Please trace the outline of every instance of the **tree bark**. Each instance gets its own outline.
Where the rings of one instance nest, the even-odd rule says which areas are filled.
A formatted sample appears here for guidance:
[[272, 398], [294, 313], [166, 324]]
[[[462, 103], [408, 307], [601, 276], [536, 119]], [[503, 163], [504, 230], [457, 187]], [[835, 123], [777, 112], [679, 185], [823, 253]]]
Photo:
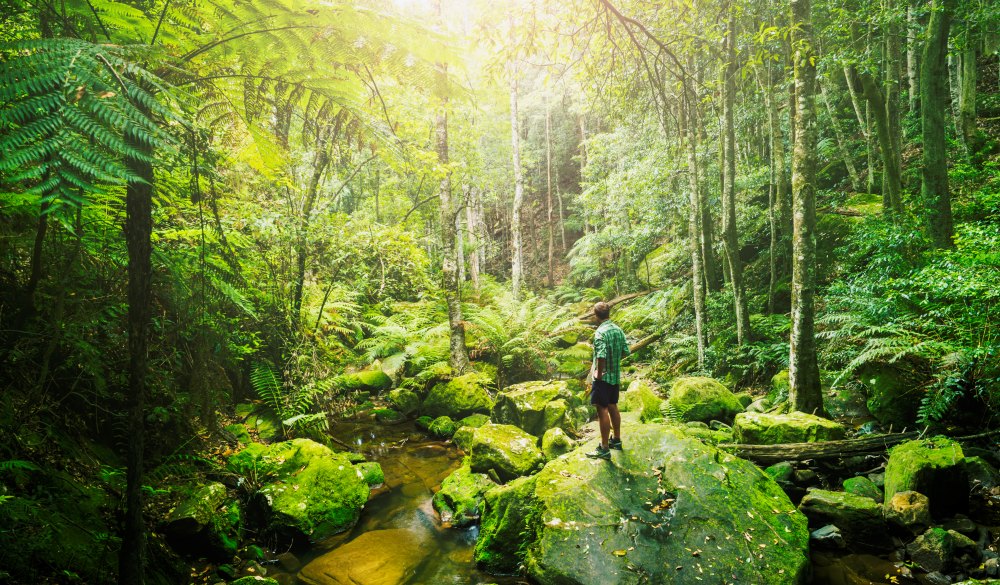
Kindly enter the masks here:
[[695, 318], [695, 329], [699, 370], [704, 369], [707, 343], [707, 318], [703, 253], [702, 247], [701, 200], [701, 188], [699, 179], [697, 155], [697, 120], [695, 100], [691, 98], [691, 91], [685, 91], [686, 112], [679, 116], [685, 131], [687, 146], [689, 189], [689, 244], [692, 262], [692, 289]]
[[[887, 117], [893, 164], [892, 175], [888, 173], [884, 176], [883, 183], [886, 187], [891, 187], [890, 181], [895, 180], [898, 184], [893, 197], [893, 208], [898, 213], [902, 213], [903, 209], [902, 194], [902, 125], [900, 110], [902, 69], [902, 55], [901, 40], [903, 32], [898, 23], [894, 20], [889, 23], [885, 41], [886, 59], [886, 69], [885, 90], [886, 104], [885, 109]], [[900, 0], [890, 0], [894, 3]]]
[[520, 135], [518, 115], [518, 88], [516, 68], [511, 63], [510, 68], [510, 91], [512, 155], [514, 171], [514, 196], [511, 222], [512, 244], [512, 287], [514, 300], [519, 301], [523, 277], [523, 257], [521, 223], [521, 217], [524, 187], [520, 153]]
[[308, 252], [308, 230], [311, 219], [311, 214], [317, 198], [322, 177], [330, 160], [324, 140], [317, 140], [311, 176], [307, 185], [306, 194], [300, 214], [296, 248], [296, 268], [292, 302], [292, 311], [289, 321], [290, 332], [296, 332], [300, 322], [303, 297], [306, 263]]
[[860, 191], [861, 181], [853, 160], [848, 149], [846, 139], [838, 121], [828, 93], [824, 83], [819, 83], [820, 94], [825, 106], [831, 121], [831, 126], [834, 132], [836, 140], [850, 180], [852, 190], [856, 192]]
[[810, 413], [822, 413], [823, 405], [816, 350], [814, 323], [814, 299], [816, 283], [816, 214], [815, 195], [816, 137], [815, 87], [816, 81], [815, 54], [813, 43], [810, 0], [791, 0], [794, 79], [796, 98], [796, 130], [792, 161], [793, 247], [792, 288], [792, 326], [789, 365], [790, 384], [789, 403], [794, 410]]
[[744, 287], [736, 222], [735, 199], [736, 159], [734, 117], [736, 87], [735, 82], [737, 71], [735, 44], [736, 27], [735, 10], [730, 3], [729, 8], [730, 16], [726, 40], [727, 62], [725, 68], [724, 90], [725, 94], [723, 115], [724, 121], [725, 160], [723, 178], [723, 212], [726, 218], [723, 238], [733, 293], [738, 345], [742, 345], [750, 341], [750, 325], [748, 308]]
[[[454, 213], [455, 221], [455, 250], [457, 262], [457, 268], [458, 272], [457, 277], [459, 292], [466, 279], [464, 231], [462, 227], [462, 218], [464, 214], [461, 207]], [[463, 188], [463, 199], [462, 206], [467, 206], [469, 188], [467, 184]]]
[[553, 219], [552, 174], [551, 122], [548, 100], [546, 97], [545, 104], [545, 130], [546, 152], [547, 197], [548, 251], [547, 249], [548, 270], [548, 287], [554, 287], [554, 243], [555, 229]]
[[944, 112], [948, 106], [948, 72], [947, 63], [948, 39], [954, 0], [932, 0], [931, 13], [922, 55], [921, 88], [921, 124], [923, 140], [921, 195], [928, 210], [926, 221], [935, 246], [942, 248], [953, 246], [953, 223], [949, 192]]
[[777, 104], [770, 78], [764, 90], [766, 106], [768, 113], [769, 140], [772, 176], [772, 186], [769, 190], [769, 205], [768, 216], [770, 228], [769, 263], [768, 312], [774, 315], [777, 311], [776, 291], [781, 272], [780, 266], [784, 266], [789, 254], [787, 248], [788, 236], [785, 226], [788, 220], [788, 186], [786, 178], [784, 139], [782, 134]]
[[[119, 554], [119, 584], [124, 585], [140, 585], [144, 582], [145, 530], [142, 495], [144, 456], [146, 379], [152, 296], [151, 292], [152, 270], [151, 260], [152, 200], [155, 178], [152, 165], [148, 160], [152, 158], [152, 146], [127, 127], [123, 136], [130, 148], [148, 158], [142, 159], [127, 157], [125, 163], [130, 172], [141, 180], [129, 182], [126, 188], [126, 216], [125, 231], [128, 256], [127, 312], [129, 361], [127, 410], [128, 442], [126, 461], [126, 487], [122, 542]], [[134, 106], [145, 114], [150, 113], [140, 102]]]
[[480, 243], [480, 233], [476, 211], [476, 192], [475, 188], [470, 187], [468, 193], [468, 199], [466, 207], [466, 221], [469, 238], [470, 247], [469, 266], [470, 278], [472, 282], [474, 291], [478, 294], [480, 287], [480, 282], [479, 278], [480, 270], [480, 255], [479, 251]]
[[899, 141], [893, 139], [889, 122], [887, 97], [883, 93], [870, 73], [865, 72], [859, 75], [865, 97], [869, 105], [869, 110], [873, 115], [883, 166], [884, 179], [883, 200], [883, 210], [888, 215], [902, 213], [901, 185], [899, 155], [895, 148]]
[[962, 138], [967, 150], [971, 153], [976, 150], [976, 136], [977, 132], [976, 121], [977, 110], [976, 106], [977, 76], [977, 50], [975, 38], [971, 29], [967, 29], [964, 35], [964, 46], [960, 56], [959, 108], [960, 118], [960, 127]]
[[919, 49], [918, 38], [919, 23], [917, 19], [916, 12], [919, 7], [920, 0], [908, 0], [907, 11], [907, 68], [908, 90], [908, 104], [911, 115], [917, 115], [919, 106], [919, 66], [918, 53]]

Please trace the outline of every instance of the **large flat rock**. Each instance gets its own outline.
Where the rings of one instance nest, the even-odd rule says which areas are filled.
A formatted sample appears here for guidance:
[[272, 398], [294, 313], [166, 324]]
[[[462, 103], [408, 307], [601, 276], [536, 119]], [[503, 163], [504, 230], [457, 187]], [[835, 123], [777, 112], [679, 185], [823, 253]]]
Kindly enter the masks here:
[[310, 562], [298, 573], [298, 578], [307, 585], [403, 585], [414, 575], [417, 568], [427, 555], [432, 554], [430, 545], [423, 533], [400, 529], [388, 529], [368, 532]]

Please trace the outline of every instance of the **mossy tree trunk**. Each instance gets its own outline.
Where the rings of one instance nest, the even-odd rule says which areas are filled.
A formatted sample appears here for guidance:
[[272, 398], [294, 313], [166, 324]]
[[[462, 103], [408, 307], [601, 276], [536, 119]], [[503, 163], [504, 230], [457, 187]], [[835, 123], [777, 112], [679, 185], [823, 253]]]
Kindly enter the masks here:
[[901, 186], [899, 156], [896, 146], [899, 141], [893, 139], [889, 115], [889, 107], [888, 96], [882, 91], [873, 75], [865, 71], [859, 75], [864, 95], [869, 105], [869, 111], [874, 119], [876, 134], [883, 165], [883, 211], [890, 216], [902, 212]]
[[930, 17], [923, 49], [920, 90], [921, 126], [923, 141], [921, 194], [927, 210], [926, 220], [929, 232], [935, 245], [940, 248], [952, 247], [953, 223], [948, 181], [945, 118], [949, 98], [947, 57], [949, 32], [954, 0], [932, 0]]
[[678, 117], [682, 126], [681, 133], [686, 137], [687, 147], [689, 190], [689, 244], [692, 261], [692, 286], [698, 361], [699, 370], [704, 368], [707, 339], [706, 281], [703, 273], [704, 267], [701, 214], [702, 208], [697, 151], [698, 121], [696, 100], [692, 98], [693, 91], [686, 90], [684, 104]]
[[977, 40], [972, 27], [967, 27], [962, 37], [962, 50], [960, 54], [959, 82], [959, 99], [960, 129], [963, 141], [968, 151], [973, 154], [977, 149], [977, 128], [976, 123], [977, 109], [976, 105], [977, 81]]
[[812, 33], [810, 0], [791, 0], [794, 81], [796, 98], [795, 135], [792, 158], [793, 255], [792, 276], [792, 328], [790, 344], [789, 375], [790, 384], [789, 401], [794, 410], [810, 413], [822, 413], [823, 406], [814, 332], [816, 272], [816, 205], [815, 198], [816, 134], [815, 90], [816, 82], [815, 54]]

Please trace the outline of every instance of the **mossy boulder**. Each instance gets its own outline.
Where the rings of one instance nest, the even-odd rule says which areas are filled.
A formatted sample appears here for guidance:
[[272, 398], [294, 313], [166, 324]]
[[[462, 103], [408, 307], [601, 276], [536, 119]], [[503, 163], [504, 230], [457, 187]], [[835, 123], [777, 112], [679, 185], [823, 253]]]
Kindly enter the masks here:
[[372, 488], [378, 487], [385, 483], [385, 476], [380, 464], [377, 462], [361, 462], [355, 464], [355, 468], [360, 472], [364, 481]]
[[856, 548], [871, 550], [883, 550], [891, 548], [892, 544], [882, 514], [882, 507], [871, 498], [849, 493], [816, 489], [810, 489], [799, 505], [799, 510], [808, 517], [810, 527], [817, 528], [830, 524], [837, 525], [848, 545]]
[[[514, 481], [507, 489], [488, 492], [475, 559], [484, 566], [506, 571], [523, 563], [530, 579], [537, 583], [594, 584], [638, 583], [640, 574], [650, 583], [803, 583], [809, 565], [807, 522], [777, 485], [753, 464], [726, 454], [687, 437], [674, 427], [656, 424], [630, 424], [622, 431], [628, 442], [625, 450], [613, 453], [612, 462], [589, 460], [584, 453], [597, 445], [594, 439], [566, 456], [550, 461], [536, 477]], [[746, 562], [748, 545], [754, 552], [754, 563]]]
[[721, 383], [711, 378], [703, 377], [682, 377], [673, 382], [667, 402], [670, 410], [674, 412], [684, 421], [698, 421], [709, 422], [713, 419], [728, 423], [732, 421], [734, 416], [744, 410], [743, 406], [735, 395]]
[[497, 485], [485, 473], [473, 473], [470, 466], [466, 464], [452, 472], [442, 483], [441, 488], [433, 497], [432, 502], [433, 507], [439, 514], [443, 523], [456, 527], [464, 527], [472, 524], [479, 520], [483, 500], [486, 492]]
[[873, 417], [886, 427], [891, 426], [896, 429], [913, 428], [915, 424], [922, 394], [920, 389], [921, 385], [911, 372], [889, 364], [876, 364], [864, 367], [858, 373], [858, 379], [864, 384], [867, 391], [867, 407]]
[[660, 408], [662, 400], [654, 391], [650, 383], [645, 380], [635, 380], [629, 384], [627, 391], [621, 395], [619, 406], [620, 412], [639, 412], [641, 421], [648, 422], [661, 417]]
[[550, 460], [560, 456], [571, 451], [575, 448], [575, 441], [571, 438], [559, 427], [554, 427], [546, 431], [542, 438], [541, 447], [546, 460]]
[[734, 395], [740, 403], [744, 408], [748, 407], [754, 400], [754, 396], [749, 393], [750, 392], [742, 392], [734, 393]]
[[440, 416], [433, 420], [429, 426], [428, 430], [432, 437], [442, 439], [449, 439], [453, 436], [457, 429], [456, 423], [448, 416]]
[[403, 414], [391, 408], [375, 408], [372, 412], [378, 422], [384, 424], [392, 424], [400, 422], [405, 418]]
[[965, 465], [970, 482], [970, 486], [975, 488], [988, 490], [1000, 485], [1000, 473], [994, 466], [984, 459], [977, 456], [965, 457]]
[[931, 572], [935, 571], [946, 572], [958, 567], [958, 561], [961, 556], [967, 555], [976, 562], [982, 556], [976, 543], [967, 537], [953, 530], [946, 530], [940, 527], [932, 527], [918, 537], [911, 543], [907, 545], [906, 549], [911, 561], [926, 571]]
[[962, 447], [956, 442], [944, 437], [936, 437], [927, 439], [910, 441], [896, 446], [890, 450], [885, 472], [884, 486], [885, 500], [889, 501], [897, 492], [915, 491], [927, 496], [930, 500], [931, 514], [938, 519], [968, 511], [968, 500], [969, 486]]
[[789, 396], [790, 386], [789, 370], [785, 369], [778, 372], [771, 379], [771, 384], [767, 396], [767, 403], [771, 405], [776, 405], [785, 402]]
[[882, 491], [871, 479], [861, 476], [857, 476], [843, 480], [843, 487], [845, 492], [861, 496], [868, 497], [879, 503], [883, 502], [884, 495]]
[[539, 511], [535, 501], [536, 475], [516, 479], [507, 484], [493, 488], [486, 492], [484, 498], [482, 519], [474, 553], [475, 561], [480, 568], [495, 574], [514, 573], [523, 561], [528, 538], [537, 523]]
[[537, 437], [541, 437], [547, 429], [558, 426], [571, 433], [586, 422], [586, 411], [578, 408], [583, 404], [583, 387], [579, 382], [567, 380], [555, 380], [553, 381], [533, 381], [510, 386], [498, 394], [496, 404], [493, 408], [491, 418], [494, 422], [516, 426]]
[[297, 575], [299, 580], [307, 585], [394, 585], [406, 583], [423, 561], [434, 552], [432, 546], [424, 532], [404, 529], [385, 529], [365, 532], [353, 540], [326, 553], [307, 564]]
[[344, 392], [380, 392], [388, 389], [392, 387], [392, 379], [384, 372], [381, 369], [365, 370], [353, 373], [339, 375], [335, 380], [335, 385]]
[[307, 439], [296, 439], [267, 446], [255, 444], [231, 457], [230, 464], [237, 469], [256, 469], [257, 473], [267, 472], [275, 478], [260, 490], [264, 505], [268, 531], [280, 541], [298, 545], [320, 540], [346, 530], [354, 526], [369, 495], [369, 487], [361, 470], [355, 467], [346, 454], [336, 453], [327, 447]]
[[211, 483], [202, 487], [181, 502], [169, 514], [159, 530], [165, 535], [170, 546], [179, 552], [187, 554], [195, 554], [217, 560], [229, 560], [236, 554], [242, 530], [242, 510], [236, 501], [227, 501], [227, 490], [222, 483]]
[[488, 391], [489, 378], [479, 373], [473, 372], [455, 378], [449, 381], [436, 384], [425, 399], [421, 407], [421, 413], [429, 416], [436, 417], [446, 415], [455, 420], [476, 413], [488, 414], [493, 407], [494, 403]]
[[825, 441], [843, 439], [847, 430], [840, 424], [824, 418], [796, 411], [787, 414], [741, 413], [736, 416], [733, 428], [734, 439], [737, 443], [752, 444], [778, 444]]
[[416, 411], [420, 405], [420, 398], [412, 391], [405, 389], [394, 389], [388, 395], [388, 400], [394, 409], [404, 415], [408, 415]]
[[488, 473], [492, 469], [503, 482], [534, 472], [542, 464], [544, 457], [537, 445], [537, 438], [512, 425], [500, 424], [487, 424], [475, 430], [470, 448], [471, 465], [472, 471], [479, 473]]
[[476, 428], [468, 426], [460, 426], [455, 432], [451, 439], [454, 444], [467, 453], [470, 449]]
[[425, 431], [429, 431], [430, 426], [434, 419], [433, 417], [428, 416], [424, 415], [419, 417], [415, 420], [415, 426], [419, 429]]
[[474, 414], [463, 418], [457, 422], [458, 427], [467, 426], [473, 428], [478, 428], [490, 422], [490, 418], [486, 415], [482, 414]]

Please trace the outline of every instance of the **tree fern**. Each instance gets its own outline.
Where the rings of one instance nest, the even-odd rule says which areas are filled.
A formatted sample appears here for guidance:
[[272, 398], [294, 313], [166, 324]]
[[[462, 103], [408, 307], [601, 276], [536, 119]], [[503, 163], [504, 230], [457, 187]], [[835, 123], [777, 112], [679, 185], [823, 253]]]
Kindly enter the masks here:
[[285, 411], [285, 405], [284, 394], [282, 390], [282, 384], [272, 364], [265, 362], [257, 362], [253, 364], [251, 371], [250, 381], [253, 388], [262, 401], [270, 407], [279, 417], [283, 415]]

